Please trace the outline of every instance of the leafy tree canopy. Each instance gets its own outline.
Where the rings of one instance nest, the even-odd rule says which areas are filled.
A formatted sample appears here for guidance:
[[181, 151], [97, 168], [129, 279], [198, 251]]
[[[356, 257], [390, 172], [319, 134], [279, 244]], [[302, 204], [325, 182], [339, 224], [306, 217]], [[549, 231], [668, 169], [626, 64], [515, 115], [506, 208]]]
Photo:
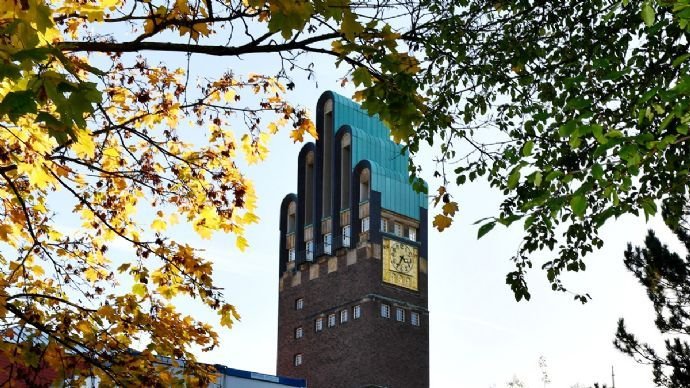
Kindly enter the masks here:
[[[463, 0], [431, 0], [429, 8], [439, 19], [423, 26], [413, 38], [420, 45], [411, 44], [425, 57], [417, 80], [425, 102], [425, 118], [416, 132], [400, 134], [413, 152], [418, 151], [423, 143], [436, 144], [441, 160], [437, 173], [445, 179], [434, 198], [440, 208], [432, 223], [441, 231], [449, 226], [458, 207], [452, 196], [452, 187], [483, 177], [506, 197], [495, 216], [482, 220], [477, 235], [482, 237], [498, 224], [507, 226], [519, 221], [524, 227], [524, 238], [514, 258], [516, 268], [506, 278], [517, 300], [530, 299], [525, 272], [533, 266], [533, 253], [543, 250], [553, 251], [553, 257], [540, 264], [554, 290], [567, 290], [559, 276], [566, 271], [586, 270], [584, 256], [603, 245], [599, 232], [601, 225], [624, 214], [654, 216], [661, 203], [674, 203], [687, 192], [690, 165], [688, 123], [690, 119], [690, 71], [689, 37], [690, 1], [674, 1], [608, 0], [557, 2], [525, 0], [485, 1]], [[576, 299], [585, 302], [590, 296], [575, 294]]]
[[[305, 110], [284, 100], [288, 89], [295, 88], [290, 72], [312, 69], [304, 53], [322, 55], [346, 66], [367, 104], [392, 126], [407, 131], [420, 119], [421, 100], [415, 97], [414, 76], [419, 64], [400, 43], [407, 32], [390, 26], [397, 16], [386, 13], [395, 6], [396, 13], [416, 5], [383, 1], [372, 5], [344, 0], [243, 0], [0, 0], [0, 313], [2, 320], [0, 351], [14, 365], [4, 377], [15, 380], [27, 368], [42, 366], [71, 373], [62, 377], [78, 386], [92, 372], [105, 384], [153, 386], [185, 382], [202, 387], [213, 378], [211, 370], [193, 362], [192, 346], [208, 351], [218, 345], [218, 337], [211, 325], [179, 312], [172, 301], [190, 297], [218, 312], [220, 324], [229, 328], [239, 315], [213, 280], [212, 265], [192, 246], [168, 237], [170, 226], [185, 221], [204, 239], [219, 231], [235, 234], [238, 248], [246, 248], [245, 227], [257, 222], [255, 189], [236, 163], [242, 156], [251, 164], [266, 157], [268, 139], [282, 127], [291, 127], [290, 136], [300, 142], [306, 134], [315, 135], [314, 125]], [[166, 52], [237, 58], [268, 53], [282, 67], [278, 74], [237, 74], [231, 67], [218, 79], [189, 80], [189, 69], [168, 67], [146, 59], [142, 52]], [[160, 355], [183, 361], [181, 375], [175, 375], [155, 362]], [[133, 252], [127, 257], [114, 257], [108, 247], [117, 240]], [[72, 213], [79, 228], [68, 228], [64, 219]]]

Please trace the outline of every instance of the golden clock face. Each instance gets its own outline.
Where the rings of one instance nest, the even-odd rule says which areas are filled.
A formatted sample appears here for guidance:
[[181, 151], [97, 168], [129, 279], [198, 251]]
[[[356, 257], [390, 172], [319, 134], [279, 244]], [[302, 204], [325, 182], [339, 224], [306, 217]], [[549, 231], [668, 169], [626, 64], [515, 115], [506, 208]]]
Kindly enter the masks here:
[[383, 281], [398, 286], [414, 290], [418, 290], [418, 249], [411, 245], [395, 240], [383, 238]]

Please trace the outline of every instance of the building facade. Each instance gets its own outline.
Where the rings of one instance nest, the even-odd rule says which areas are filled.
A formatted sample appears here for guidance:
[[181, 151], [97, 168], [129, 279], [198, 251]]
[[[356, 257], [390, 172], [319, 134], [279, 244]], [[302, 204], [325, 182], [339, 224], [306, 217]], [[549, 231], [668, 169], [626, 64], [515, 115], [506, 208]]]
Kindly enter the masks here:
[[325, 92], [318, 101], [316, 112], [318, 141], [304, 145], [298, 156], [297, 192], [285, 196], [280, 209], [278, 356], [277, 374], [305, 378], [310, 388], [362, 387], [423, 388], [429, 386], [429, 326], [427, 260], [427, 197], [412, 190], [407, 169], [410, 156], [391, 140], [389, 131], [379, 119], [370, 116], [351, 100], [332, 92]]

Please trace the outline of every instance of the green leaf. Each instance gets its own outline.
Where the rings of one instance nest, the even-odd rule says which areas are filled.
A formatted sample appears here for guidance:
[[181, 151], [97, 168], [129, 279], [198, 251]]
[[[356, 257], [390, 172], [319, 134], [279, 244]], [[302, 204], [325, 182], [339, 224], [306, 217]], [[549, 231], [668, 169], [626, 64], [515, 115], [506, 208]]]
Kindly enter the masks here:
[[655, 11], [649, 1], [648, 1], [643, 4], [641, 14], [643, 20], [646, 26], [649, 27], [653, 25], [655, 21]]
[[603, 126], [596, 124], [595, 124], [591, 126], [592, 132], [596, 140], [602, 145], [607, 143], [608, 139], [604, 136], [603, 131]]
[[538, 171], [534, 174], [534, 178], [533, 182], [536, 187], [538, 187], [541, 185], [542, 181], [542, 173], [539, 171]]
[[531, 155], [534, 146], [534, 142], [531, 140], [529, 140], [523, 145], [522, 150], [522, 155], [526, 157], [527, 156]]
[[486, 223], [479, 228], [478, 233], [477, 239], [480, 239], [490, 231], [493, 229], [496, 223], [495, 221], [494, 221]]
[[645, 214], [645, 218], [648, 220], [650, 216], [654, 216], [657, 212], [657, 206], [653, 199], [649, 197], [644, 197], [640, 202]]
[[597, 163], [593, 165], [591, 171], [592, 175], [595, 179], [599, 180], [603, 177], [604, 173], [602, 166], [599, 164]]
[[13, 54], [12, 54], [11, 58], [16, 61], [32, 60], [34, 62], [39, 62], [43, 61], [47, 59], [49, 54], [56, 50], [52, 48], [48, 48], [42, 47], [40, 48], [35, 48], [24, 50], [19, 51]]
[[509, 189], [513, 189], [518, 185], [520, 178], [520, 168], [515, 168], [511, 173], [508, 179], [508, 180], [507, 184]]
[[571, 135], [575, 130], [577, 125], [577, 123], [576, 122], [572, 120], [559, 127], [559, 136], [564, 137]]
[[674, 59], [673, 63], [672, 61], [672, 66], [675, 67], [677, 67], [684, 62], [690, 57], [690, 53], [686, 53], [686, 54], [681, 55]]
[[9, 79], [14, 80], [20, 78], [21, 74], [20, 67], [10, 62], [6, 63], [0, 62], [0, 79]]
[[353, 81], [356, 86], [363, 85], [369, 87], [372, 83], [371, 74], [367, 68], [363, 67], [359, 67], [353, 71], [352, 76]]
[[18, 92], [11, 92], [7, 94], [0, 104], [0, 115], [7, 114], [11, 121], [15, 122], [23, 115], [37, 112], [37, 106], [34, 93], [30, 91], [20, 91]]
[[59, 120], [54, 116], [48, 112], [40, 111], [36, 117], [36, 122], [40, 122], [44, 123], [48, 130], [49, 135], [55, 139], [59, 145], [66, 143], [70, 138], [76, 141], [76, 137], [72, 128], [66, 125]]
[[575, 215], [580, 216], [578, 217], [583, 217], [587, 208], [587, 201], [583, 194], [576, 194], [571, 198], [570, 205]]
[[634, 144], [627, 144], [622, 146], [619, 152], [620, 158], [626, 161], [627, 166], [636, 166], [641, 162], [642, 158], [640, 151], [638, 146]]

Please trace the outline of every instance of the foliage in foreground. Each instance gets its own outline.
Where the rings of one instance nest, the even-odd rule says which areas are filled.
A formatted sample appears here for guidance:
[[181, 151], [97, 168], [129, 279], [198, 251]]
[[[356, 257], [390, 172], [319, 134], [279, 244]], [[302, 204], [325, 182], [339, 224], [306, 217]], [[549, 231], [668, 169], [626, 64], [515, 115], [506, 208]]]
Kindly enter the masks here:
[[[425, 143], [435, 144], [440, 155], [437, 173], [445, 182], [435, 195], [440, 208], [433, 222], [439, 231], [449, 227], [458, 208], [452, 196], [453, 187], [482, 177], [506, 197], [495, 216], [480, 221], [479, 238], [499, 225], [522, 223], [525, 236], [513, 259], [516, 268], [505, 277], [517, 300], [530, 298], [525, 275], [533, 265], [541, 266], [554, 290], [566, 290], [560, 275], [566, 271], [583, 271], [586, 267], [584, 256], [603, 245], [599, 230], [606, 222], [625, 214], [653, 216], [663, 202], [674, 203], [688, 192], [690, 164], [690, 53], [690, 3], [686, 0], [667, 1], [639, 0], [553, 1], [512, 0], [493, 2], [474, 0], [431, 0], [430, 10], [439, 18], [428, 25], [417, 48], [426, 56], [418, 77], [425, 99], [425, 120], [416, 132], [404, 137], [414, 153]], [[534, 253], [543, 250], [552, 252], [544, 262], [533, 262]], [[588, 294], [575, 294], [576, 300], [587, 301]]]
[[[218, 346], [218, 336], [211, 325], [179, 311], [175, 306], [192, 299], [218, 312], [220, 324], [229, 328], [239, 316], [213, 278], [213, 266], [195, 247], [169, 237], [169, 229], [180, 221], [204, 239], [219, 231], [235, 234], [238, 248], [247, 247], [244, 228], [257, 222], [255, 189], [239, 167], [242, 155], [251, 164], [266, 157], [268, 139], [282, 127], [291, 127], [290, 136], [300, 142], [306, 134], [315, 134], [314, 125], [304, 109], [291, 105], [284, 97], [294, 85], [290, 71], [311, 72], [309, 62], [300, 59], [305, 53], [318, 54], [345, 64], [384, 119], [401, 128], [409, 128], [418, 103], [409, 97], [418, 62], [396, 46], [402, 35], [387, 24], [386, 1], [373, 6], [341, 0], [295, 1], [145, 0], [0, 0], [0, 278], [1, 354], [12, 362], [5, 379], [16, 380], [24, 367], [48, 367], [66, 373], [64, 380], [76, 386], [93, 373], [105, 384], [155, 386], [186, 382], [201, 387], [213, 379], [212, 371], [194, 362], [193, 349], [210, 350]], [[189, 79], [194, 69], [171, 68], [142, 52], [238, 58], [270, 53], [278, 68], [278, 75], [237, 74], [229, 61], [221, 77]], [[154, 362], [161, 355], [185, 362], [180, 376]]]

